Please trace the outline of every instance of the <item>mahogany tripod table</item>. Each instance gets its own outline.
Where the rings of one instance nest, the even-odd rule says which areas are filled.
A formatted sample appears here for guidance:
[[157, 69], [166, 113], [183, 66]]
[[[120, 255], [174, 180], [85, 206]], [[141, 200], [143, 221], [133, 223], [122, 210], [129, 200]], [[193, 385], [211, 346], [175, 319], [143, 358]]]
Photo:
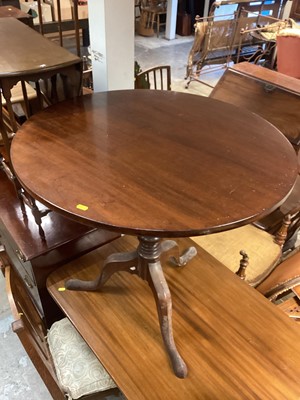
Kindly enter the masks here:
[[34, 116], [22, 126], [13, 140], [11, 154], [14, 169], [20, 182], [31, 195], [49, 207], [74, 219], [91, 225], [126, 234], [137, 236], [139, 240], [139, 247], [132, 252], [113, 254], [107, 258], [98, 277], [92, 281], [68, 280], [65, 287], [75, 290], [99, 290], [116, 271], [126, 271], [137, 275], [149, 283], [156, 301], [162, 336], [176, 376], [183, 378], [187, 375], [187, 368], [176, 347], [173, 336], [171, 295], [163, 272], [161, 258], [166, 252], [180, 265], [185, 264], [196, 252], [190, 247], [182, 257], [178, 257], [178, 248], [175, 241], [161, 239], [202, 235], [234, 228], [259, 219], [277, 208], [286, 198], [292, 189], [297, 175], [297, 160], [293, 148], [280, 131], [259, 116], [223, 102], [198, 96], [168, 91], [130, 90], [108, 92], [79, 97], [53, 106]]

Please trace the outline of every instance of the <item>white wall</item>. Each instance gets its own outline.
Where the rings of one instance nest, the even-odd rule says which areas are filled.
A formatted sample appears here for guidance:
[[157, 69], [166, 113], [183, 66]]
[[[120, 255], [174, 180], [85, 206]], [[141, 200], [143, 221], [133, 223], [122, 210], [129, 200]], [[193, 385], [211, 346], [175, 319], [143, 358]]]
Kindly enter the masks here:
[[134, 0], [88, 0], [89, 25], [92, 59], [94, 91], [98, 92], [110, 90], [127, 89], [134, 89]]

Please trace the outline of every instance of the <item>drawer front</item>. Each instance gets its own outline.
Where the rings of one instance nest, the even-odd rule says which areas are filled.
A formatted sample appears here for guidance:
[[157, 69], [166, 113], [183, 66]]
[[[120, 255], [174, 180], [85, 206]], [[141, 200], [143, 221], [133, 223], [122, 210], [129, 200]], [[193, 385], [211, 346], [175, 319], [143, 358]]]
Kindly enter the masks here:
[[13, 241], [5, 231], [5, 230], [0, 221], [0, 251], [0, 257], [4, 265], [6, 263], [5, 259], [8, 258], [12, 266], [19, 275], [25, 284], [27, 290], [30, 296], [34, 302], [40, 313], [43, 315], [43, 311], [38, 290], [32, 268], [31, 261], [22, 261], [22, 255], [17, 247]]

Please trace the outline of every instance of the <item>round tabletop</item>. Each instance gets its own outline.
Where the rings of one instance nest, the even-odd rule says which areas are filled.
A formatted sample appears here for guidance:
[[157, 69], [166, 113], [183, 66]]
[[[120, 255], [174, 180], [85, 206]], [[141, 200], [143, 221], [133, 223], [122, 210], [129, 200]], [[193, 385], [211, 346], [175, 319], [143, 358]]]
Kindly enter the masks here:
[[199, 96], [171, 91], [137, 90], [124, 90], [87, 95], [55, 105], [34, 116], [23, 125], [14, 137], [11, 149], [11, 157], [15, 172], [23, 187], [31, 194], [49, 207], [85, 223], [128, 234], [170, 237], [201, 235], [233, 228], [254, 221], [276, 209], [285, 199], [292, 189], [297, 175], [297, 158], [294, 150], [288, 141], [278, 129], [257, 115], [223, 102]]

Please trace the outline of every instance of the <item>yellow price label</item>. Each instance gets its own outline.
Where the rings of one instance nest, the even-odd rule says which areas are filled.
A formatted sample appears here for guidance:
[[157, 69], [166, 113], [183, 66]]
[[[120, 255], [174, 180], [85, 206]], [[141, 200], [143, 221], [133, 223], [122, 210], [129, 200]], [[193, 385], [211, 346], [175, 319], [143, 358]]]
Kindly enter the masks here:
[[77, 203], [76, 208], [83, 211], [87, 211], [88, 210], [88, 206], [82, 204], [78, 204]]

